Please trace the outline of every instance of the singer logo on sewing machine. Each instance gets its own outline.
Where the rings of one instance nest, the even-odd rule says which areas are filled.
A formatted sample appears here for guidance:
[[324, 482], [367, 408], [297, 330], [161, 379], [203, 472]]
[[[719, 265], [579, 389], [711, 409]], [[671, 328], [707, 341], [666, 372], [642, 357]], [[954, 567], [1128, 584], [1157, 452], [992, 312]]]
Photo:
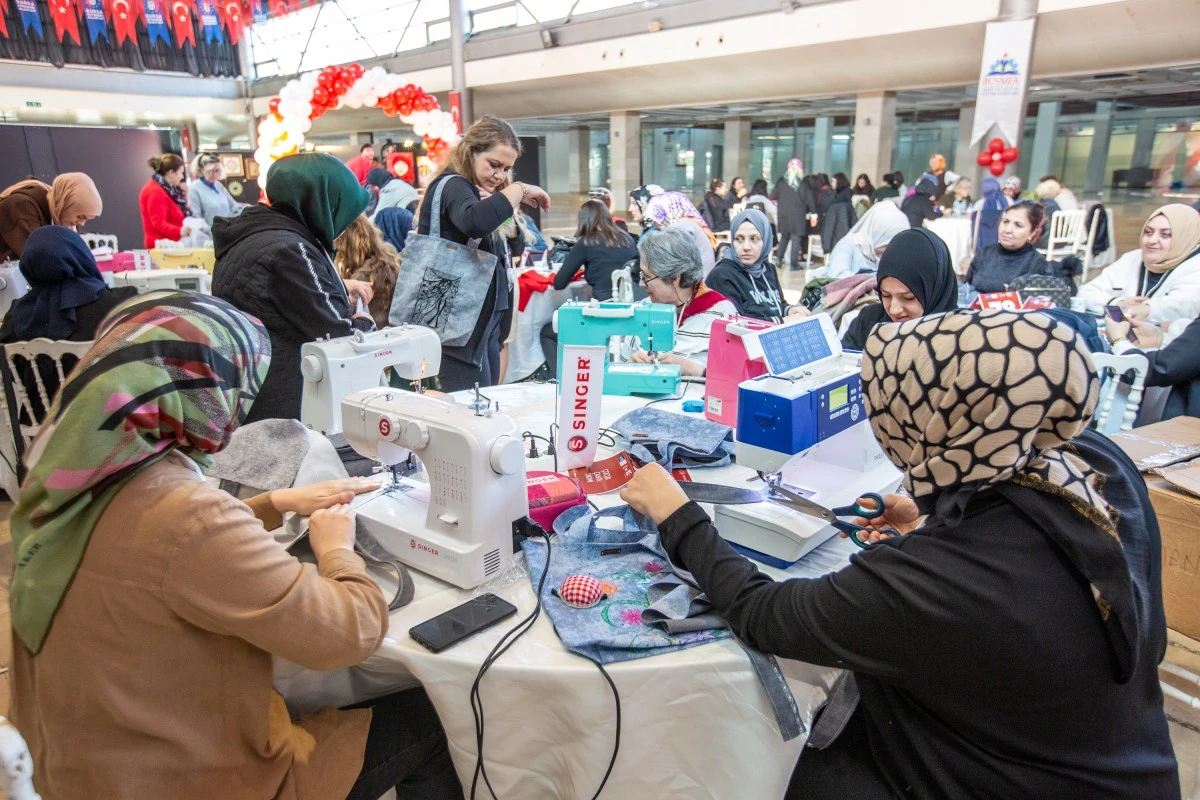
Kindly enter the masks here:
[[390, 436], [391, 430], [391, 424], [389, 419], [385, 417], [381, 417], [378, 424], [378, 429], [381, 436], [386, 437]]
[[583, 346], [569, 345], [562, 348], [563, 373], [560, 388], [558, 420], [558, 445], [566, 456], [565, 468], [570, 469], [590, 466], [594, 456], [599, 425], [599, 415], [602, 397], [606, 351], [605, 346]]
[[437, 549], [418, 542], [414, 539], [410, 539], [410, 548], [423, 551], [435, 556], [441, 555]]
[[587, 445], [587, 439], [582, 436], [572, 436], [568, 442], [568, 449], [572, 452], [581, 452]]
[[374, 353], [374, 357], [382, 357], [391, 355], [394, 351], [390, 349], [385, 350], [381, 350]]

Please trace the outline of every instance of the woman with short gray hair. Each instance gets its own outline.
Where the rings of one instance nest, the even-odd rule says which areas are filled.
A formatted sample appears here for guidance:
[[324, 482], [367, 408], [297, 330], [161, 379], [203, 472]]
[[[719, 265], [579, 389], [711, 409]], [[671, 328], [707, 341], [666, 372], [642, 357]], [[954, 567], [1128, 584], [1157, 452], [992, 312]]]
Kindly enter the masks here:
[[[655, 353], [655, 360], [660, 363], [680, 364], [684, 376], [701, 377], [705, 374], [710, 331], [713, 323], [719, 317], [736, 315], [736, 309], [728, 299], [705, 285], [700, 251], [688, 232], [673, 228], [660, 231], [647, 231], [638, 244], [642, 284], [653, 302], [675, 306], [677, 312], [676, 343], [672, 351]], [[651, 355], [639, 348], [628, 357], [633, 363], [652, 363]]]

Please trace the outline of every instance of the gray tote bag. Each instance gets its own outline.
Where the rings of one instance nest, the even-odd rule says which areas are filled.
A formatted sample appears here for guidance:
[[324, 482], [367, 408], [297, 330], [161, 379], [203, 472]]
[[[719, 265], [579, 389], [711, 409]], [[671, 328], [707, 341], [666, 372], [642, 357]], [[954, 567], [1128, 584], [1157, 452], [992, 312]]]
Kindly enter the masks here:
[[441, 202], [442, 190], [448, 181], [460, 176], [452, 176], [439, 182], [432, 198], [430, 234], [426, 235], [410, 232], [407, 237], [388, 319], [391, 325], [411, 324], [430, 328], [437, 332], [444, 348], [467, 345], [488, 294], [492, 291], [498, 260], [496, 255], [478, 249], [475, 243], [462, 245], [440, 237], [442, 210]]

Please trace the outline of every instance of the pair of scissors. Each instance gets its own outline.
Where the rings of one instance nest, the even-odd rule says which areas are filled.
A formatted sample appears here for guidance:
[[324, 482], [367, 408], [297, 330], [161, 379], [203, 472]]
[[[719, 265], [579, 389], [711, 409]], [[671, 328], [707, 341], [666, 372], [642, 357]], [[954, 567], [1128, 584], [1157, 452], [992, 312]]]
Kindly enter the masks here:
[[846, 534], [859, 548], [866, 548], [870, 545], [858, 537], [859, 533], [871, 529], [838, 519], [843, 516], [854, 516], [871, 519], [881, 516], [887, 506], [882, 496], [876, 493], [866, 493], [858, 497], [853, 504], [830, 509], [820, 505], [801, 496], [776, 483], [771, 483], [769, 490], [769, 498], [775, 502], [807, 515], [823, 520], [836, 529]]

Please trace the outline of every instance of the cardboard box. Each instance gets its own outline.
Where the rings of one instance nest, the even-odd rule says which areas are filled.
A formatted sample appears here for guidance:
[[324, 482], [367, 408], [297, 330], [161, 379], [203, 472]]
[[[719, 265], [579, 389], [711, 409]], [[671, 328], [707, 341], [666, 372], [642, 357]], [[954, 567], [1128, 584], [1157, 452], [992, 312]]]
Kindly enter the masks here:
[[1112, 437], [1131, 457], [1143, 472], [1150, 498], [1160, 525], [1162, 545], [1162, 592], [1168, 628], [1200, 640], [1200, 493], [1193, 492], [1200, 487], [1200, 460], [1195, 460], [1200, 453], [1200, 419], [1182, 417], [1117, 434]]

